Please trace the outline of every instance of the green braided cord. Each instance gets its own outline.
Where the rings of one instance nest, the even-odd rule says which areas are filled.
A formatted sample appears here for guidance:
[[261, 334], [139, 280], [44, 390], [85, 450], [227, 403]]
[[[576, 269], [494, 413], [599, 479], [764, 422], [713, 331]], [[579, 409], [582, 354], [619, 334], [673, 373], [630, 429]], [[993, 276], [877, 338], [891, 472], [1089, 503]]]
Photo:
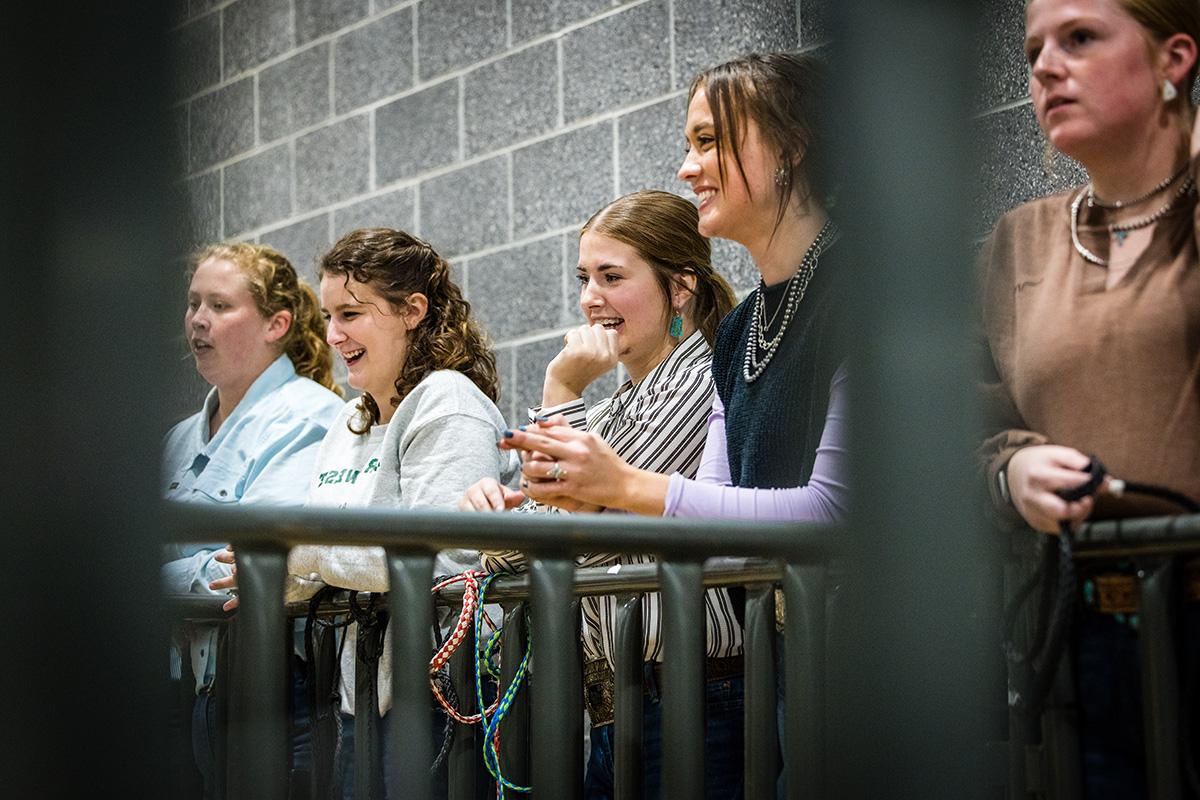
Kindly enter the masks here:
[[[527, 793], [532, 791], [532, 787], [523, 787], [513, 783], [504, 777], [500, 769], [496, 740], [499, 723], [507, 715], [522, 681], [526, 674], [532, 646], [532, 637], [530, 633], [529, 644], [510, 685], [506, 689], [492, 717], [488, 718], [482, 694], [482, 678], [479, 658], [475, 658], [475, 689], [481, 717], [481, 724], [484, 728], [483, 756], [485, 765], [492, 776], [497, 782], [498, 800], [504, 800], [506, 788], [516, 792]], [[497, 575], [492, 574], [487, 576], [480, 585], [475, 613], [475, 631], [477, 642], [482, 630], [482, 613], [486, 589]], [[486, 659], [498, 636], [494, 634], [491, 638], [485, 651]]]

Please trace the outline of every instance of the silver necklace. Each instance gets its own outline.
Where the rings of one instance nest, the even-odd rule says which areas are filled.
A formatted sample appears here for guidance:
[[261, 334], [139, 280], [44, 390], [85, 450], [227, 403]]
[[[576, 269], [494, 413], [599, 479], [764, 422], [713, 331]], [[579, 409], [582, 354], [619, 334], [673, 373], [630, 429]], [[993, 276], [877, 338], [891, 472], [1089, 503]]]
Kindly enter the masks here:
[[[1117, 238], [1118, 244], [1123, 243], [1125, 237], [1129, 231], [1146, 227], [1156, 222], [1167, 213], [1181, 200], [1193, 192], [1195, 187], [1193, 180], [1189, 178], [1181, 186], [1179, 191], [1165, 204], [1150, 215], [1125, 223], [1113, 223], [1106, 226], [1109, 233]], [[1107, 267], [1109, 262], [1082, 245], [1078, 234], [1079, 212], [1083, 201], [1087, 195], [1087, 188], [1076, 196], [1071, 206], [1070, 229], [1072, 244], [1081, 257], [1097, 266]]]
[[1164, 191], [1186, 172], [1190, 162], [1185, 161], [1182, 167], [1175, 173], [1158, 184], [1146, 193], [1131, 200], [1104, 201], [1095, 195], [1093, 185], [1089, 182], [1087, 186], [1087, 202], [1089, 208], [1096, 207], [1112, 210], [1119, 210], [1125, 207], [1143, 202]]
[[[756, 289], [755, 308], [751, 315], [749, 335], [746, 343], [743, 370], [743, 376], [747, 384], [752, 383], [762, 374], [774, 356], [815, 272], [819, 256], [836, 241], [838, 230], [833, 220], [828, 220], [807, 249], [798, 268], [789, 279], [784, 294], [784, 299], [769, 321], [771, 324], [782, 309], [783, 317], [778, 331], [773, 337], [767, 338], [768, 321], [765, 310], [764, 287], [762, 280]], [[760, 349], [764, 352], [760, 361], [758, 354]]]

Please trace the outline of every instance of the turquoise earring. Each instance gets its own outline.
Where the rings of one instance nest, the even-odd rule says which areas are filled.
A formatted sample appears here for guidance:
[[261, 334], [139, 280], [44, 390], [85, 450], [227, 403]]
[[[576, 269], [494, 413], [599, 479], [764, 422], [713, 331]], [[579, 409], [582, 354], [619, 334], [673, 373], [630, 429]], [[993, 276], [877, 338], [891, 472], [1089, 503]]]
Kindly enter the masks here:
[[682, 336], [683, 330], [683, 319], [681, 314], [677, 311], [672, 318], [670, 324], [668, 332], [670, 337], [678, 339]]

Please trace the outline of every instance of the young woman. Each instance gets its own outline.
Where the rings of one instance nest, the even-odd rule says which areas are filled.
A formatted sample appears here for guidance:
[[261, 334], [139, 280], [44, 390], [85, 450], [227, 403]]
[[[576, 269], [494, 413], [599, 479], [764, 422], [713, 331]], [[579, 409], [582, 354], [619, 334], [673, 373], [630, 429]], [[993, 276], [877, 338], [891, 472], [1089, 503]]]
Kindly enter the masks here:
[[[343, 405], [332, 378], [332, 356], [324, 341], [325, 328], [314, 291], [300, 280], [290, 263], [273, 248], [247, 243], [210, 245], [193, 256], [184, 332], [199, 374], [213, 387], [200, 411], [173, 427], [164, 440], [164, 496], [174, 501], [227, 504], [248, 503], [284, 505], [302, 505], [319, 444]], [[198, 626], [188, 642], [197, 695], [193, 708], [192, 745], [208, 798], [220, 795], [214, 769], [214, 708], [209, 696], [215, 666], [216, 626]], [[162, 575], [165, 591], [175, 593], [210, 593], [209, 582], [229, 575], [229, 568], [214, 559], [222, 544], [168, 545]]]
[[[509, 482], [516, 474], [517, 460], [494, 445], [505, 425], [494, 402], [499, 393], [494, 358], [458, 287], [450, 279], [450, 265], [422, 240], [395, 229], [365, 229], [346, 234], [321, 260], [321, 306], [329, 321], [328, 341], [347, 364], [349, 384], [364, 393], [346, 405], [326, 436], [309, 479], [308, 503], [313, 506], [420, 508], [454, 508], [466, 489], [482, 478]], [[307, 546], [293, 549], [288, 569], [306, 583], [319, 582], [348, 589], [383, 593], [389, 586], [383, 548]], [[435, 574], [455, 574], [478, 565], [478, 552], [461, 550], [438, 554]], [[385, 642], [379, 673], [377, 709], [358, 709], [359, 713], [386, 713], [391, 704], [390, 646]], [[343, 711], [354, 713], [355, 648], [345, 647], [342, 662]], [[353, 787], [352, 769], [345, 770], [347, 788]]]
[[[651, 472], [696, 474], [705, 438], [705, 423], [714, 395], [711, 346], [719, 321], [735, 303], [731, 288], [711, 267], [709, 241], [698, 233], [696, 207], [676, 195], [660, 191], [640, 191], [620, 198], [593, 215], [581, 230], [579, 256], [580, 308], [588, 322], [567, 333], [562, 350], [548, 366], [538, 415], [562, 414], [573, 429], [599, 434], [632, 463]], [[740, 772], [742, 693], [741, 630], [727, 592], [713, 589], [705, 595], [708, 671], [706, 758], [717, 784], [735, 785]], [[585, 777], [586, 798], [612, 797], [612, 667], [615, 657], [616, 600], [612, 597], [584, 598], [585, 695], [592, 724], [590, 758]], [[647, 796], [656, 796], [662, 748], [657, 747], [660, 709], [657, 697], [647, 697], [645, 710], [646, 742], [644, 757]], [[465, 510], [501, 510], [523, 500], [523, 495], [487, 479], [469, 489], [459, 506]], [[643, 657], [650, 674], [661, 664], [659, 597], [653, 593], [643, 599], [644, 627]], [[587, 385], [621, 363], [630, 377], [612, 396], [588, 409], [582, 397]], [[580, 558], [580, 566], [654, 562], [650, 555], [593, 553]], [[485, 553], [482, 564], [490, 571], [515, 570], [524, 564], [519, 552]], [[579, 504], [575, 510], [602, 510]]]
[[558, 416], [525, 431], [506, 431], [502, 446], [525, 451], [522, 489], [532, 499], [565, 507], [586, 504], [650, 515], [755, 519], [841, 520], [847, 512], [845, 432], [846, 351], [839, 325], [839, 275], [846, 269], [836, 246], [837, 230], [825, 211], [825, 198], [814, 163], [823, 155], [820, 93], [823, 68], [811, 55], [773, 54], [741, 57], [701, 73], [692, 84], [686, 125], [687, 155], [679, 173], [699, 198], [698, 229], [701, 234], [732, 239], [747, 247], [763, 279], [759, 286], [721, 322], [714, 340], [712, 370], [716, 388], [702, 460], [695, 479], [678, 472], [668, 475], [642, 469], [625, 459], [602, 438], [577, 431]]
[[[1177, 511], [1102, 492], [1096, 497], [1067, 503], [1054, 492], [1086, 483], [1089, 455], [1097, 456], [1114, 475], [1200, 497], [1200, 266], [1197, 255], [1196, 153], [1199, 146], [1189, 96], [1197, 70], [1200, 6], [1191, 0], [1034, 0], [1027, 5], [1025, 49], [1031, 72], [1031, 95], [1039, 124], [1051, 145], [1087, 168], [1088, 184], [1026, 204], [1001, 219], [983, 251], [983, 319], [994, 372], [987, 386], [992, 433], [981, 449], [998, 513], [1047, 533], [1087, 518]], [[1098, 603], [1086, 585], [1121, 585], [1136, 597], [1134, 577], [1123, 565], [1107, 564], [1082, 577], [1086, 602], [1076, 624], [1075, 655], [1086, 797], [1146, 797], [1136, 630]]]

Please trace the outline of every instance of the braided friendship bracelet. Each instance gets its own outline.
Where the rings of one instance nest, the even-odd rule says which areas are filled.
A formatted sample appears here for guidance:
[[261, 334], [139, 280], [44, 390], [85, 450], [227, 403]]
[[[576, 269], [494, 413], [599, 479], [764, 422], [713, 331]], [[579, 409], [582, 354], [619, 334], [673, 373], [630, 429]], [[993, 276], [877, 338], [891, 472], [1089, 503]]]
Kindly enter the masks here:
[[[470, 725], [483, 722], [484, 717], [480, 714], [464, 715], [447, 700], [436, 681], [436, 675], [449, 660], [465, 637], [470, 625], [480, 625], [485, 618], [494, 631], [496, 626], [482, 609], [482, 605], [479, 601], [479, 587], [478, 578], [482, 573], [471, 569], [459, 575], [452, 577], [437, 584], [431, 589], [432, 594], [454, 583], [464, 583], [464, 591], [462, 608], [456, 625], [445, 643], [434, 655], [430, 663], [430, 688], [435, 699], [448, 716], [461, 724]], [[495, 703], [486, 713], [492, 713], [496, 707]], [[478, 707], [484, 707], [481, 700]]]
[[[494, 713], [490, 710], [484, 713], [483, 759], [488, 770], [497, 783], [497, 800], [505, 800], [505, 789], [528, 794], [533, 788], [514, 784], [503, 776], [499, 762], [499, 724], [508, 713], [527, 672], [532, 646], [532, 635], [530, 631], [529, 639], [524, 655], [515, 673], [512, 681], [496, 704]], [[475, 612], [475, 628], [477, 641], [482, 629], [484, 597], [488, 586], [497, 575], [487, 575], [479, 587], [478, 596]], [[479, 659], [475, 659], [475, 687], [477, 704], [483, 708], [482, 687], [482, 678]], [[497, 637], [493, 636], [489, 648]]]

